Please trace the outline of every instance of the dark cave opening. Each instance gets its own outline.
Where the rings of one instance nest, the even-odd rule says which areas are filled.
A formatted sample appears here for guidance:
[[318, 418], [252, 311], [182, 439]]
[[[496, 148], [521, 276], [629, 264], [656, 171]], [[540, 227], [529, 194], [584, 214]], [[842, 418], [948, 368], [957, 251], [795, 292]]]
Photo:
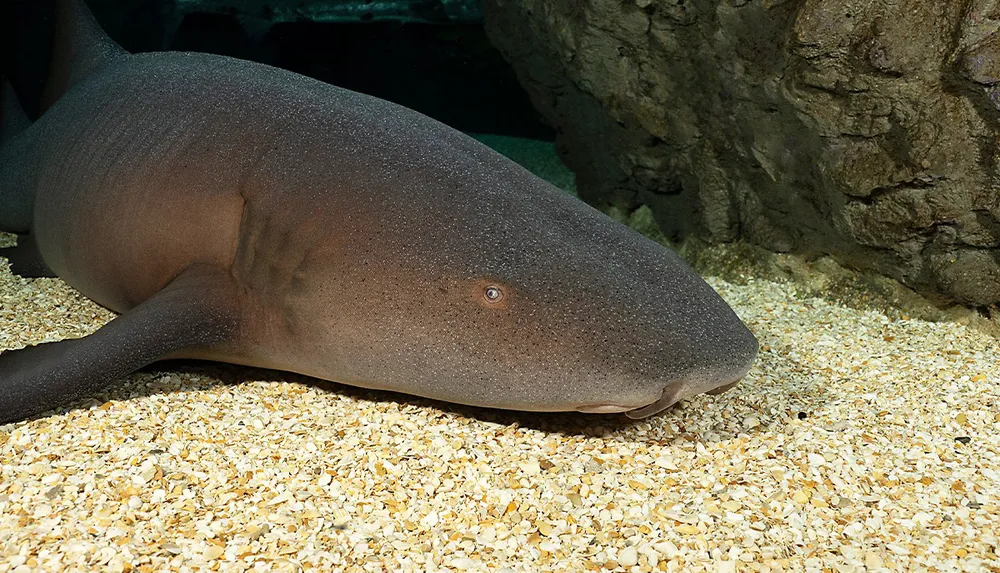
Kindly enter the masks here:
[[[248, 59], [292, 70], [336, 85], [392, 101], [424, 113], [461, 131], [553, 141], [556, 133], [541, 120], [511, 68], [487, 38], [481, 19], [410, 21], [362, 18], [335, 22], [291, 21], [268, 24], [266, 19], [256, 19], [249, 30], [234, 13], [193, 11], [185, 14], [176, 29], [171, 29], [171, 4], [162, 0], [88, 0], [88, 4], [109, 35], [129, 51], [183, 50], [208, 52]], [[4, 8], [3, 72], [10, 76], [27, 112], [36, 117], [51, 48], [53, 1], [14, 0]]]
[[382, 98], [421, 112], [462, 131], [503, 135], [552, 141], [555, 131], [543, 123], [517, 79], [513, 70], [488, 40], [481, 22], [455, 22], [439, 23], [384, 21], [365, 21], [338, 23], [302, 22], [277, 23], [257, 37], [244, 31], [236, 19], [228, 15], [193, 13], [184, 18], [167, 49], [208, 52], [250, 59], [291, 70], [342, 87]]

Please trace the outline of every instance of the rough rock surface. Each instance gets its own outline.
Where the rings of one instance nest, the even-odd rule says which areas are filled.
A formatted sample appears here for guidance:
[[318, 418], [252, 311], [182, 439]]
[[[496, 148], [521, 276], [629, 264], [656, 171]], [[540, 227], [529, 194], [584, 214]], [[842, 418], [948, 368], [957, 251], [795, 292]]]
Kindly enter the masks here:
[[538, 108], [560, 132], [559, 149], [578, 175], [578, 190], [589, 201], [632, 208], [648, 203], [670, 236], [696, 234], [718, 242], [742, 237], [777, 252], [829, 253], [848, 265], [879, 271], [923, 292], [977, 307], [1000, 302], [1000, 201], [997, 178], [1000, 89], [1000, 6], [991, 0], [940, 1], [846, 0], [483, 0], [488, 34], [515, 67]]

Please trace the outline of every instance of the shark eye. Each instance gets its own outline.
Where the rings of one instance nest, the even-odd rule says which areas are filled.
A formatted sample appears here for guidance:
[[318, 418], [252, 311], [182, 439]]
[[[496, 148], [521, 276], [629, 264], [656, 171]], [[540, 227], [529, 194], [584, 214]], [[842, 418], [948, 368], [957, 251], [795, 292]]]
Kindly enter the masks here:
[[489, 286], [484, 289], [483, 294], [484, 298], [487, 302], [494, 303], [500, 302], [504, 298], [504, 294], [502, 290], [498, 287], [494, 286]]

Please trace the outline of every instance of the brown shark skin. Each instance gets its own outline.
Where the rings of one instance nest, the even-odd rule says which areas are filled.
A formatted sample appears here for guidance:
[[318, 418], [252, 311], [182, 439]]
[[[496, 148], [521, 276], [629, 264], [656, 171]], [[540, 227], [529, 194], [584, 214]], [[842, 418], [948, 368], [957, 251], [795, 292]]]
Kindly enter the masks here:
[[21, 419], [97, 391], [132, 370], [161, 358], [191, 357], [279, 369], [353, 385], [391, 390], [463, 404], [520, 410], [655, 413], [681, 399], [732, 384], [747, 372], [757, 353], [757, 341], [728, 305], [671, 250], [640, 236], [465, 135], [409, 109], [268, 66], [214, 55], [176, 52], [128, 55], [102, 43], [86, 76], [66, 82], [68, 88], [37, 122], [0, 149], [0, 198], [31, 196], [30, 231], [48, 268], [86, 296], [121, 314], [119, 325], [88, 347], [89, 336], [74, 342], [70, 358], [53, 343], [0, 355], [0, 421]]

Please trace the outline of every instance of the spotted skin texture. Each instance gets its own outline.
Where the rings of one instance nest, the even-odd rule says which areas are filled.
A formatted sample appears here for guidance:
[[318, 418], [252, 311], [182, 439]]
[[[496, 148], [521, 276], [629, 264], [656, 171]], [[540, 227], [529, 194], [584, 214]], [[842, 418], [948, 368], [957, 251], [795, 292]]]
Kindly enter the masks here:
[[[112, 349], [114, 339], [93, 348], [120, 366], [94, 365], [82, 373], [47, 375], [64, 394], [31, 403], [38, 392], [16, 351], [0, 355], [0, 420], [19, 419], [107, 385], [122, 375], [120, 363], [133, 369], [161, 357], [201, 358], [285, 370], [352, 385], [393, 390], [462, 404], [536, 411], [630, 412], [634, 416], [650, 415], [683, 398], [729, 385], [745, 375], [757, 353], [757, 341], [724, 301], [672, 251], [626, 228], [467, 136], [412, 110], [264, 65], [212, 55], [170, 52], [117, 57], [73, 85], [35, 124], [0, 151], [6, 177], [0, 180], [0, 195], [32, 194], [31, 233], [48, 268], [88, 297], [122, 315], [116, 337], [141, 328], [147, 348], [133, 361]], [[206, 280], [202, 304], [216, 320], [158, 338], [156, 321], [179, 304], [169, 285]], [[47, 367], [59, 370], [58, 354]]]

